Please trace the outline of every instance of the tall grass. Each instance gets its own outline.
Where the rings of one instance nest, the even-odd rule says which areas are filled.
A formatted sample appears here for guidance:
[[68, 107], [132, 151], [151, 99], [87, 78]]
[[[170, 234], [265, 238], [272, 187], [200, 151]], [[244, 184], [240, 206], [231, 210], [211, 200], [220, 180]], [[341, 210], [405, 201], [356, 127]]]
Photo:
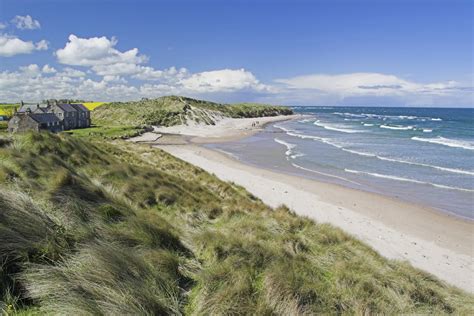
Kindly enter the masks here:
[[447, 285], [430, 275], [401, 262], [387, 260], [365, 245], [330, 225], [322, 225], [296, 215], [284, 207], [272, 210], [242, 188], [222, 181], [198, 168], [177, 159], [159, 150], [120, 141], [106, 142], [93, 137], [93, 142], [64, 135], [40, 134], [17, 135], [0, 147], [0, 308], [9, 313], [34, 311], [39, 313], [64, 314], [257, 314], [267, 315], [344, 314], [454, 313], [468, 314], [473, 311], [474, 301], [472, 296]]

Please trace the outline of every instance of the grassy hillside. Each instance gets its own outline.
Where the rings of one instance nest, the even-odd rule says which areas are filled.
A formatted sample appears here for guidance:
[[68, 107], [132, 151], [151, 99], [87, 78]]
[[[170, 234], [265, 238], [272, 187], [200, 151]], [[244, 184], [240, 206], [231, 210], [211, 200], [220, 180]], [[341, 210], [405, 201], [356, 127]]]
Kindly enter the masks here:
[[473, 297], [438, 281], [432, 276], [411, 267], [405, 263], [386, 260], [368, 247], [335, 228], [296, 216], [284, 207], [272, 210], [242, 188], [222, 181], [198, 168], [177, 159], [159, 150], [122, 141], [106, 142], [102, 140], [89, 141], [70, 136], [40, 133], [19, 135], [0, 141], [0, 308], [4, 313], [57, 314], [240, 314], [285, 315], [327, 313], [365, 314], [372, 313], [396, 314], [401, 313], [472, 313], [474, 305]]
[[292, 114], [292, 110], [288, 108], [284, 107], [247, 103], [227, 105], [177, 96], [168, 96], [155, 99], [126, 102], [116, 102], [103, 105], [93, 112], [93, 119], [96, 124], [105, 126], [116, 125], [136, 126], [153, 125], [157, 125], [170, 126], [184, 123], [188, 120], [192, 120], [198, 123], [208, 124], [214, 124], [215, 120], [221, 117], [231, 117], [235, 118], [248, 117], [273, 116], [283, 114]]

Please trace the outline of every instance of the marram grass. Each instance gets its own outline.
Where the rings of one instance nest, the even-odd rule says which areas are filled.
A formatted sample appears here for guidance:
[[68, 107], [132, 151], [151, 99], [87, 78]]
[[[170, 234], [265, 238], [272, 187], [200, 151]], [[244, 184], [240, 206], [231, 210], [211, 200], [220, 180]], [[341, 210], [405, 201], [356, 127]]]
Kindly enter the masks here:
[[88, 140], [67, 135], [41, 133], [20, 135], [0, 143], [0, 308], [6, 314], [129, 315], [185, 314], [194, 315], [229, 315], [398, 314], [472, 314], [474, 305], [473, 296], [446, 284], [406, 263], [384, 259], [370, 248], [338, 229], [297, 216], [285, 207], [272, 210], [242, 188], [225, 182], [160, 150], [121, 141]]

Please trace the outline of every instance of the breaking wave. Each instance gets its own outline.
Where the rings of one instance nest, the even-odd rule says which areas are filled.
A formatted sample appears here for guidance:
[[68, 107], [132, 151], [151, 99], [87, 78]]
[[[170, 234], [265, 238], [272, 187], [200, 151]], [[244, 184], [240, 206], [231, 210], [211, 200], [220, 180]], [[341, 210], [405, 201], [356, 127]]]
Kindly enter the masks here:
[[474, 192], [474, 190], [462, 188], [443, 185], [427, 182], [412, 179], [395, 176], [390, 175], [386, 175], [377, 173], [373, 173], [360, 171], [349, 169], [344, 169], [345, 172], [356, 174], [362, 174], [372, 176], [374, 177], [387, 179], [405, 182], [408, 182], [420, 184], [427, 185], [444, 189], [470, 192]]
[[339, 126], [341, 125], [338, 125], [324, 124], [319, 121], [315, 121], [313, 124], [317, 126], [322, 127], [325, 129], [335, 131], [346, 133], [360, 133], [364, 131], [358, 130], [349, 129]]
[[414, 128], [413, 126], [402, 126], [398, 125], [396, 126], [384, 125], [380, 125], [380, 128], [395, 130], [410, 130]]
[[426, 142], [450, 147], [466, 149], [467, 150], [474, 150], [474, 143], [466, 141], [449, 139], [439, 136], [435, 138], [427, 138], [415, 137], [417, 136], [410, 138], [413, 140], [422, 142]]

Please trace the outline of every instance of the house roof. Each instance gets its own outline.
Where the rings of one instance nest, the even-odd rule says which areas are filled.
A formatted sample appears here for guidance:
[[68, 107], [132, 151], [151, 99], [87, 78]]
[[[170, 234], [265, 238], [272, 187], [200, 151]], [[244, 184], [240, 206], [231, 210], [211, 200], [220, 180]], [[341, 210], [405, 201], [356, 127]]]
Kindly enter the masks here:
[[33, 112], [34, 111], [38, 109], [42, 110], [44, 112], [46, 110], [46, 106], [43, 106], [35, 104], [31, 104], [29, 105], [24, 105], [19, 108], [21, 109], [18, 109], [18, 112], [23, 113], [23, 112], [27, 112], [28, 109]]
[[63, 110], [63, 111], [68, 112], [77, 112], [78, 110], [71, 104], [57, 104], [57, 106]]
[[90, 111], [82, 104], [71, 104], [69, 105], [73, 106], [77, 111], [88, 112]]
[[60, 120], [55, 114], [51, 113], [33, 113], [28, 115], [30, 117], [34, 120], [39, 123], [47, 123], [60, 122]]

